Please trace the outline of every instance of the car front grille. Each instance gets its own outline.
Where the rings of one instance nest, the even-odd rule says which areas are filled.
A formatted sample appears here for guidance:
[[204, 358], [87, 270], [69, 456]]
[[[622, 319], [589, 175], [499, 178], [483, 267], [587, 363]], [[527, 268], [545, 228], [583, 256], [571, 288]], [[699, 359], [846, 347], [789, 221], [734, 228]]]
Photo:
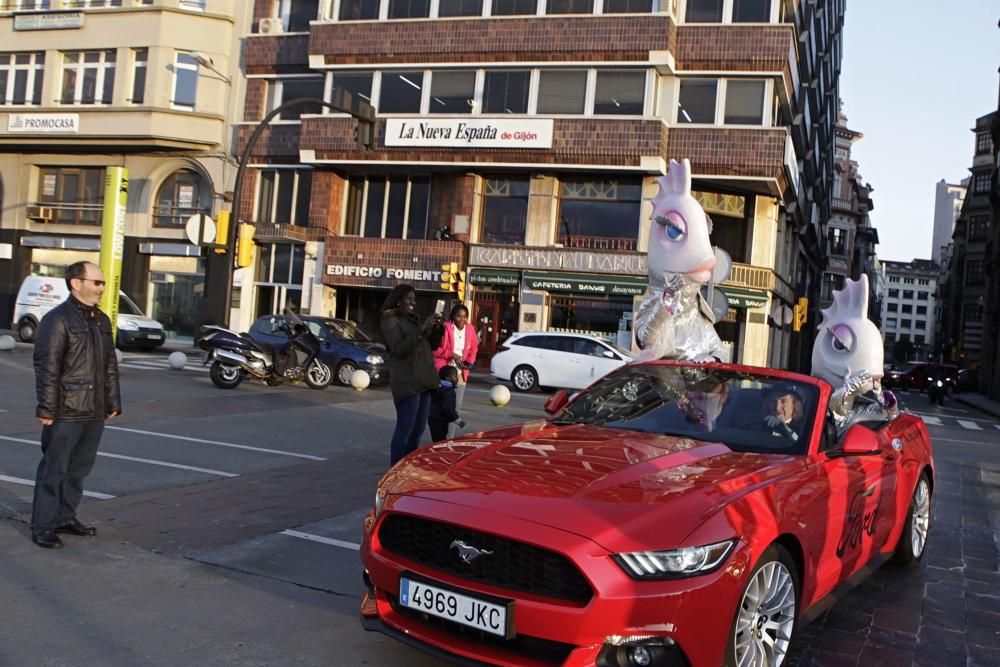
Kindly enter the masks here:
[[[392, 514], [384, 520], [379, 531], [379, 540], [385, 549], [416, 563], [467, 580], [512, 590], [584, 604], [591, 599], [593, 592], [589, 584], [572, 562], [564, 556], [545, 549], [520, 542], [436, 521], [400, 514]], [[462, 562], [455, 542], [463, 542], [486, 553], [468, 563]]]
[[548, 664], [559, 665], [563, 663], [575, 647], [573, 645], [525, 635], [515, 635], [512, 639], [507, 639], [445, 619], [432, 616], [416, 610], [399, 605], [397, 597], [388, 593], [387, 597], [395, 612], [401, 615], [420, 622], [425, 625], [465, 641], [509, 652]]

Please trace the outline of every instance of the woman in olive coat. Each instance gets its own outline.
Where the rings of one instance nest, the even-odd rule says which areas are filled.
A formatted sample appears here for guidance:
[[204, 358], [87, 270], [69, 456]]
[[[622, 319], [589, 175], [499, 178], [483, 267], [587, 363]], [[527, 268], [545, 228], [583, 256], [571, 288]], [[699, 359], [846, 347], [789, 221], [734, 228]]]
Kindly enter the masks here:
[[435, 314], [423, 319], [415, 313], [416, 301], [415, 289], [409, 284], [400, 284], [391, 290], [382, 307], [381, 331], [389, 353], [389, 382], [396, 410], [397, 420], [390, 447], [391, 466], [416, 449], [427, 426], [431, 394], [440, 384], [434, 365], [433, 350], [439, 346], [443, 332], [440, 315]]

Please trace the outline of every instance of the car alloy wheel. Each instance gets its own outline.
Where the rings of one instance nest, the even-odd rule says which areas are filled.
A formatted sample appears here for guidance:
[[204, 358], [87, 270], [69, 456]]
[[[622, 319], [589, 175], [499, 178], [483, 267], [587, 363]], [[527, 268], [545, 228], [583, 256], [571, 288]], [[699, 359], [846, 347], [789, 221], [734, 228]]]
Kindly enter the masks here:
[[337, 368], [337, 379], [340, 384], [346, 386], [350, 386], [353, 374], [356, 372], [357, 368], [352, 362], [346, 361]]
[[516, 368], [512, 376], [512, 383], [517, 390], [523, 392], [529, 392], [534, 389], [537, 384], [537, 377], [535, 371], [526, 365]]
[[921, 477], [917, 485], [912, 505], [911, 530], [911, 550], [914, 558], [919, 559], [926, 545], [930, 522], [930, 498], [929, 487], [926, 479]]
[[777, 667], [784, 664], [795, 623], [796, 593], [793, 575], [781, 560], [770, 560], [755, 572], [746, 588], [739, 608], [734, 630], [735, 664], [741, 667]]

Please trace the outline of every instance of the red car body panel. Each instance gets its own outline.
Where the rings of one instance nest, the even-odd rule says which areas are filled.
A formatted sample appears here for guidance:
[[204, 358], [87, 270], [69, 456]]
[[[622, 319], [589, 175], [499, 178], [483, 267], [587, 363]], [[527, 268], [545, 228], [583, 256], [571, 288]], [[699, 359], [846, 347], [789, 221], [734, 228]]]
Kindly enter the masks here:
[[[461, 592], [515, 600], [514, 625], [517, 634], [574, 646], [562, 665], [592, 665], [608, 636], [661, 635], [674, 639], [692, 665], [721, 665], [737, 605], [753, 565], [770, 545], [779, 540], [797, 560], [800, 582], [800, 615], [870, 562], [893, 551], [901, 534], [919, 474], [931, 472], [930, 440], [922, 420], [906, 413], [877, 431], [879, 451], [866, 456], [829, 456], [819, 451], [830, 387], [814, 378], [764, 369], [715, 364], [707, 367], [755, 373], [812, 384], [819, 388], [819, 404], [805, 455], [738, 453], [721, 443], [584, 425], [556, 425], [542, 421], [498, 429], [419, 449], [387, 473], [380, 486], [387, 495], [382, 512], [367, 519], [361, 555], [375, 594], [368, 593], [362, 612], [427, 645], [467, 658], [498, 665], [544, 664], [494, 646], [465, 640], [395, 611], [389, 596], [399, 595], [399, 578], [405, 571]], [[378, 531], [387, 517], [398, 514], [424, 518], [534, 545], [568, 557], [594, 590], [589, 602], [581, 604], [495, 587], [409, 561], [382, 546]], [[611, 558], [612, 554], [712, 544], [736, 537], [737, 544], [720, 569], [689, 578], [654, 581], [634, 580]]]

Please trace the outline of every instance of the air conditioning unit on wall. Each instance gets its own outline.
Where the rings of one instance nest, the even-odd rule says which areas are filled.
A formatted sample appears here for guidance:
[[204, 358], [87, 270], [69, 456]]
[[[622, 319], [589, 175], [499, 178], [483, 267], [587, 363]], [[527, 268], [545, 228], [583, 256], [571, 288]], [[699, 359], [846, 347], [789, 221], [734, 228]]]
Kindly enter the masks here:
[[282, 21], [280, 18], [263, 18], [259, 20], [259, 34], [279, 34], [284, 32]]
[[33, 220], [44, 222], [51, 221], [53, 218], [53, 210], [51, 207], [39, 206], [28, 206], [26, 209], [26, 217]]

